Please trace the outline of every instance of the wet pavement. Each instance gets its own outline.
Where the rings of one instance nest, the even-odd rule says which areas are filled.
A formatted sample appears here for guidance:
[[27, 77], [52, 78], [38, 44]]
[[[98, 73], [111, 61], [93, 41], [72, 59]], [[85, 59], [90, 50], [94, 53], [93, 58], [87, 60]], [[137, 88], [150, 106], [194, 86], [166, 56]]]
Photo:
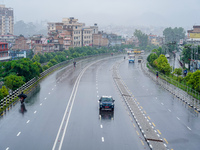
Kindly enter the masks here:
[[[86, 60], [77, 63], [76, 69], [71, 65], [62, 69], [58, 70], [43, 80], [34, 91], [26, 100], [23, 107], [19, 102], [0, 119], [0, 149], [4, 150], [21, 149], [19, 150], [52, 149], [56, 142], [56, 149], [68, 149], [72, 150], [105, 149], [121, 150], [140, 149], [149, 149], [133, 119], [118, 90], [113, 80], [112, 73], [112, 68], [114, 64], [123, 58], [123, 56], [118, 57], [113, 57], [91, 64], [98, 59]], [[196, 113], [183, 103], [158, 85], [144, 74], [137, 62], [129, 64], [127, 59], [119, 67], [119, 73], [124, 81], [140, 104], [161, 136], [166, 140], [170, 148], [177, 149], [199, 149], [198, 141], [200, 140], [199, 123], [200, 123], [199, 114]], [[114, 112], [99, 112], [98, 105], [98, 100], [101, 95], [111, 95], [115, 100], [115, 108]], [[88, 67], [80, 76], [80, 73], [87, 65]], [[56, 138], [58, 134], [60, 128], [60, 135]], [[62, 119], [64, 125], [61, 127]], [[76, 77], [80, 77], [79, 81]], [[77, 85], [75, 89], [73, 85]]]

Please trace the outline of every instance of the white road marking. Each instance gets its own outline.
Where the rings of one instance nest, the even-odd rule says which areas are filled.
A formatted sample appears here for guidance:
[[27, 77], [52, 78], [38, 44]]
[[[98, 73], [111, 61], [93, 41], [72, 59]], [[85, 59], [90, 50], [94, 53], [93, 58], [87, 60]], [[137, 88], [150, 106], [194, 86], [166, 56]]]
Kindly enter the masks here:
[[22, 133], [20, 132], [16, 135], [18, 136]]
[[97, 92], [98, 94], [98, 91]]
[[157, 97], [154, 98], [157, 99]]
[[52, 90], [54, 90], [53, 87]]
[[29, 119], [26, 123], [28, 124], [30, 121]]
[[99, 97], [99, 95], [96, 96]]
[[9, 147], [7, 147], [6, 150], [9, 150]]
[[56, 86], [56, 85], [55, 84], [55, 86]]
[[102, 142], [104, 142], [104, 137], [102, 137]]
[[163, 103], [160, 104], [165, 105]]
[[187, 126], [187, 127], [190, 131], [192, 129]]
[[39, 105], [42, 106], [42, 103]]
[[100, 128], [103, 128], [103, 125], [100, 125]]
[[36, 111], [34, 111], [34, 114], [38, 112]]
[[172, 110], [168, 109], [169, 112], [172, 112], [170, 111]]
[[50, 93], [51, 92], [47, 93], [50, 94]]
[[46, 97], [45, 99], [47, 99]]
[[147, 90], [148, 92], [148, 89]]
[[181, 118], [177, 117], [178, 120], [181, 120], [179, 119]]
[[[64, 115], [59, 128], [56, 138], [54, 142], [54, 144], [52, 150], [53, 150], [57, 149], [57, 147], [56, 149], [57, 143], [58, 145], [58, 150], [61, 150], [63, 142], [66, 132], [69, 121], [69, 120], [71, 113], [74, 102], [78, 88], [81, 78], [86, 70], [91, 66], [96, 63], [100, 61], [101, 60], [97, 61], [89, 65], [83, 69], [77, 78], [74, 85], [73, 89], [71, 93], [71, 95], [66, 108], [65, 111]], [[58, 143], [58, 139], [60, 135], [61, 131], [61, 130], [64, 126], [64, 131], [62, 132], [61, 139], [59, 140], [60, 142]], [[64, 123], [65, 121], [65, 125]]]
[[98, 89], [98, 87], [95, 88]]

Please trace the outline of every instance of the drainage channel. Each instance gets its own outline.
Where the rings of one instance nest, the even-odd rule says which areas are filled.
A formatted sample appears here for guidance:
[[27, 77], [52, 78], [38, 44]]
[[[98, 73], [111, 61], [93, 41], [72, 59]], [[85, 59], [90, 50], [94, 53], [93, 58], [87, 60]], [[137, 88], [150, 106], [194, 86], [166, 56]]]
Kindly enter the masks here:
[[153, 127], [153, 126], [149, 125], [152, 124], [146, 118], [143, 113], [138, 104], [131, 94], [129, 92], [128, 87], [127, 87], [123, 84], [123, 80], [120, 77], [118, 70], [118, 68], [123, 61], [119, 61], [121, 62], [117, 62], [113, 67], [113, 78], [124, 100], [131, 113], [135, 120], [138, 126], [146, 141], [150, 148], [150, 149], [155, 150], [166, 150], [168, 149], [167, 145], [163, 142], [163, 139], [158, 136]]

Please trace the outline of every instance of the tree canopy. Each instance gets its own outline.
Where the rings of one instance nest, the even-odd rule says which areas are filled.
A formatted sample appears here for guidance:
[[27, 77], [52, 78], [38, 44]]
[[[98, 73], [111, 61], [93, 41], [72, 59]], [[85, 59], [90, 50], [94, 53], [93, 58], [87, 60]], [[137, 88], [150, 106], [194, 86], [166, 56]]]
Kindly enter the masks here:
[[180, 28], [175, 27], [174, 29], [170, 27], [166, 28], [165, 28], [163, 32], [163, 36], [165, 36], [165, 42], [168, 43], [175, 42], [177, 43], [181, 40], [179, 39], [184, 39], [185, 37], [185, 33], [186, 33], [184, 29], [185, 28], [179, 27]]
[[144, 33], [143, 34], [141, 30], [137, 30], [137, 28], [134, 33], [134, 36], [137, 37], [138, 41], [139, 39], [139, 46], [144, 47], [146, 47], [148, 44], [148, 35]]
[[7, 87], [10, 89], [15, 90], [20, 87], [25, 83], [24, 80], [25, 79], [21, 76], [19, 76], [12, 74], [10, 75], [6, 77], [5, 76], [4, 83], [6, 86]]
[[169, 63], [168, 62], [167, 57], [166, 59], [165, 55], [161, 54], [155, 61], [154, 59], [153, 65], [154, 63], [154, 67], [155, 65], [157, 69], [164, 74], [165, 74], [169, 75], [171, 71], [171, 67]]

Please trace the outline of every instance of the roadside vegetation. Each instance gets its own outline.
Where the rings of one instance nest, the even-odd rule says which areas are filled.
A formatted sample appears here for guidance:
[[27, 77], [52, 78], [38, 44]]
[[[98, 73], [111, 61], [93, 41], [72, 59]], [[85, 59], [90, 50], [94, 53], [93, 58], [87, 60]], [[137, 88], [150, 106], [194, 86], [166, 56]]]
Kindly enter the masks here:
[[[0, 81], [3, 81], [3, 85], [1, 89], [0, 87], [0, 100], [8, 95], [10, 90], [14, 91], [30, 80], [35, 77], [39, 77], [42, 72], [55, 65], [61, 62], [72, 59], [84, 56], [107, 53], [113, 53], [121, 51], [122, 52], [124, 48], [130, 48], [134, 46], [132, 45], [124, 45], [122, 46], [118, 46], [107, 48], [104, 47], [100, 48], [90, 47], [70, 48], [69, 50], [65, 50], [61, 52], [44, 53], [44, 54], [39, 53], [36, 55], [34, 55], [32, 59], [26, 58], [21, 59], [17, 60], [14, 60], [6, 62], [0, 62]], [[46, 65], [41, 65], [41, 64], [45, 64]]]
[[198, 92], [200, 92], [200, 70], [198, 70], [193, 73], [189, 72], [186, 77], [183, 76], [183, 72], [182, 68], [175, 68], [172, 72], [172, 68], [168, 62], [166, 57], [162, 54], [161, 53], [162, 49], [160, 48], [158, 49], [156, 49], [152, 50], [152, 51], [147, 58], [148, 63], [147, 65], [149, 69], [150, 69], [156, 74], [157, 70], [159, 73], [159, 77], [180, 88], [186, 91], [188, 90], [188, 87]]

